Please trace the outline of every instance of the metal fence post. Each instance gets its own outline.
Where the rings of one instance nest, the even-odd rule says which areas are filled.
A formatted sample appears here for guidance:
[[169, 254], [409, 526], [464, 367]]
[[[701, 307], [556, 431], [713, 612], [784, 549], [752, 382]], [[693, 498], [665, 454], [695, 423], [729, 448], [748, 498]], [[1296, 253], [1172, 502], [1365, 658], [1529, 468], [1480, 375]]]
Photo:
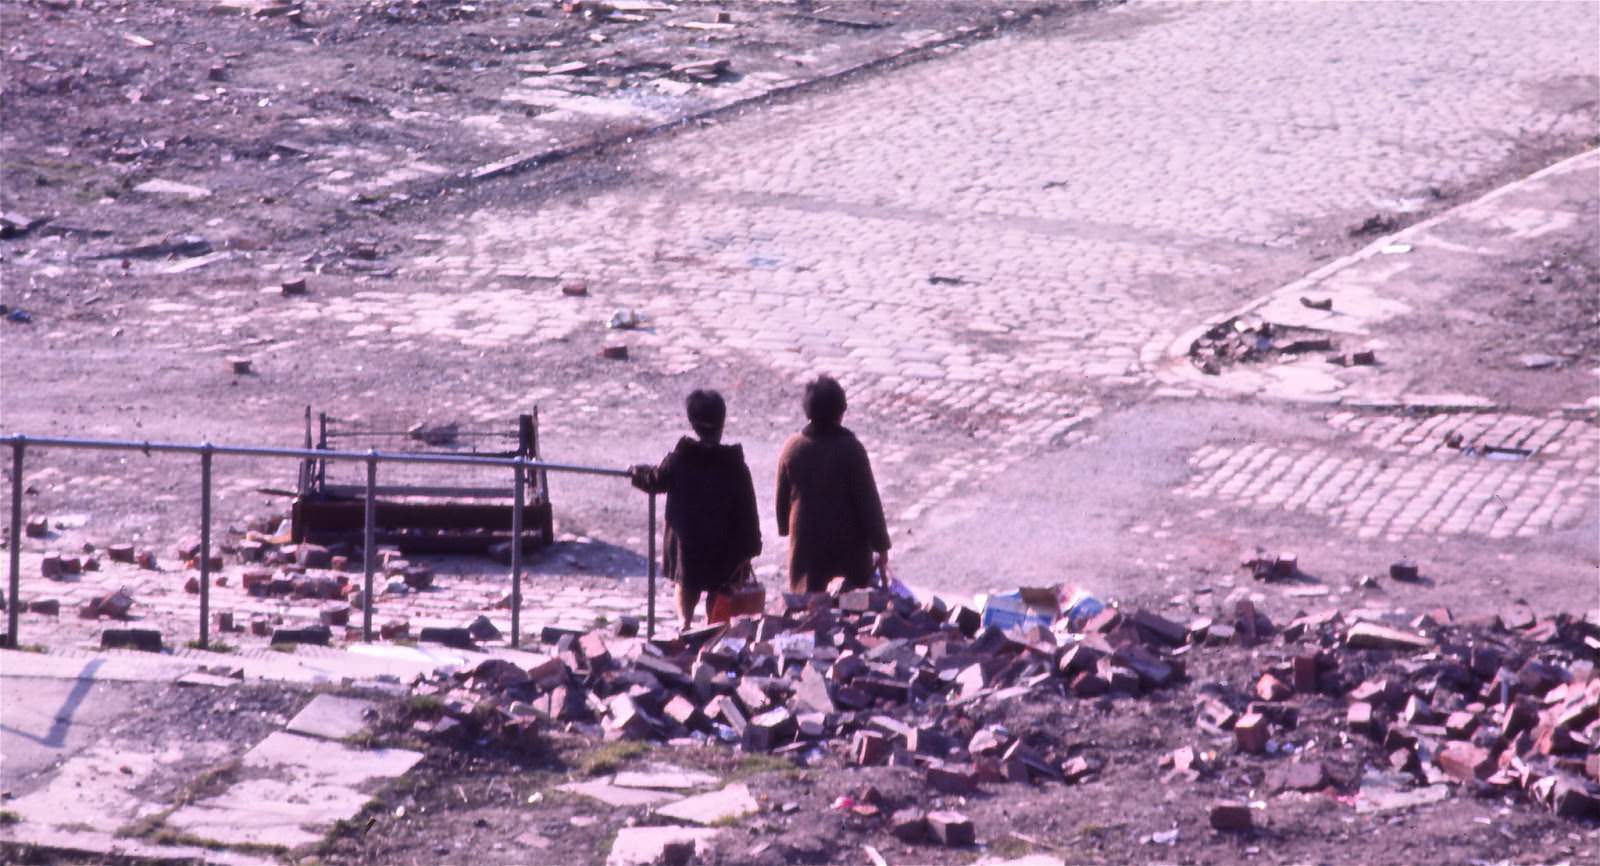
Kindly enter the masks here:
[[647, 569], [647, 639], [653, 639], [656, 619], [656, 579], [657, 575], [656, 556], [656, 494], [652, 492], [649, 496], [648, 515], [648, 535], [647, 554], [648, 558]]
[[9, 584], [6, 601], [8, 631], [7, 640], [10, 648], [20, 647], [19, 633], [20, 553], [22, 534], [22, 475], [25, 444], [23, 436], [19, 435], [13, 439], [13, 454], [9, 554]]
[[199, 645], [202, 650], [209, 648], [209, 593], [211, 565], [212, 481], [213, 446], [208, 441], [202, 444], [201, 459], [201, 524], [199, 596], [200, 602]]
[[363, 544], [364, 582], [362, 621], [363, 625], [363, 640], [369, 643], [372, 639], [372, 613], [374, 585], [374, 570], [376, 554], [375, 534], [376, 508], [375, 496], [377, 468], [376, 450], [368, 449], [367, 472], [364, 511], [364, 540]]
[[512, 507], [511, 550], [512, 583], [511, 600], [511, 646], [520, 647], [520, 620], [523, 548], [525, 474], [524, 457], [519, 453], [514, 469], [514, 499]]

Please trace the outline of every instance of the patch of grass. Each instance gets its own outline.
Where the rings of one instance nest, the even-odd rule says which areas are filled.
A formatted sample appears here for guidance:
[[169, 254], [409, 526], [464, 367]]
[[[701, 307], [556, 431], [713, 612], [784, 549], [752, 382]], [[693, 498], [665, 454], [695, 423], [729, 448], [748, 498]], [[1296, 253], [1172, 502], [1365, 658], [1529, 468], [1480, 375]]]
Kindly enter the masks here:
[[294, 654], [298, 648], [298, 644], [294, 643], [272, 643], [269, 647], [272, 651], [289, 654]]
[[730, 771], [730, 779], [739, 780], [765, 773], [775, 773], [785, 776], [793, 776], [799, 773], [800, 768], [787, 758], [775, 755], [759, 753], [744, 755]]
[[38, 654], [48, 654], [49, 649], [46, 645], [40, 644], [23, 644], [14, 648], [22, 652], [26, 652]]
[[237, 648], [230, 644], [220, 641], [212, 641], [203, 646], [198, 639], [193, 639], [183, 644], [186, 648], [217, 653], [229, 654], [237, 652]]
[[399, 646], [414, 647], [418, 645], [417, 639], [406, 637], [397, 637], [392, 640], [392, 644]]
[[596, 847], [596, 857], [592, 862], [596, 864], [605, 864], [608, 860], [615, 843], [617, 832], [616, 830], [611, 830], [598, 840]]
[[355, 748], [366, 750], [377, 748], [381, 745], [381, 736], [369, 728], [343, 738], [342, 742]]
[[409, 713], [419, 715], [428, 715], [442, 712], [445, 705], [443, 699], [435, 695], [423, 694], [414, 694], [404, 698], [404, 708]]
[[241, 764], [240, 759], [236, 758], [211, 767], [193, 778], [176, 799], [178, 804], [209, 798], [221, 794], [236, 781]]
[[598, 614], [594, 617], [593, 622], [594, 626], [599, 627], [603, 627], [609, 624], [610, 620], [608, 616], [604, 614]]
[[990, 843], [988, 850], [989, 855], [1002, 860], [1010, 860], [1019, 859], [1034, 852], [1034, 846], [1026, 841], [1014, 835], [1007, 833]]
[[616, 771], [619, 767], [633, 759], [649, 752], [651, 748], [649, 744], [636, 741], [618, 741], [594, 749], [583, 756], [577, 764], [577, 768], [580, 773], [587, 776], [594, 776]]
[[20, 814], [10, 810], [0, 810], [0, 826], [12, 825], [22, 822]]

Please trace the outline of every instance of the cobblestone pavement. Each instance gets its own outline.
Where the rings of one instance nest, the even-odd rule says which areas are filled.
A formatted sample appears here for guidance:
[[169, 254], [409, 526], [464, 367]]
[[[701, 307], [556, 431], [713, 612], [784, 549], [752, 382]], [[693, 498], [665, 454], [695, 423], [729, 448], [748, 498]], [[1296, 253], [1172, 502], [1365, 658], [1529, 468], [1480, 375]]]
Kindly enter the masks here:
[[[1327, 421], [1341, 435], [1334, 444], [1293, 441], [1282, 444], [1251, 442], [1236, 447], [1204, 445], [1189, 458], [1195, 474], [1177, 493], [1202, 501], [1221, 502], [1262, 511], [1299, 511], [1323, 516], [1358, 539], [1402, 540], [1412, 533], [1451, 535], [1470, 533], [1495, 539], [1536, 536], [1544, 531], [1575, 525], [1600, 496], [1600, 428], [1585, 420], [1505, 414], [1409, 416], [1366, 416], [1341, 411]], [[1445, 441], [1460, 435], [1461, 447], [1449, 448]]]
[[[1123, 400], [1174, 393], [1158, 375], [1177, 336], [1221, 310], [1296, 279], [1342, 250], [1327, 244], [1370, 214], [1419, 207], [1436, 191], [1475, 187], [1516, 168], [1527, 142], [1575, 141], [1594, 132], [1597, 7], [1591, 4], [1289, 4], [1125, 5], [1027, 35], [1016, 33], [855, 86], [769, 107], [619, 154], [618, 185], [526, 206], [478, 209], [428, 227], [427, 250], [404, 265], [407, 285], [328, 294], [304, 305], [166, 304], [150, 308], [150, 327], [241, 330], [288, 331], [330, 317], [347, 329], [347, 346], [379, 356], [425, 343], [503, 352], [537, 341], [587, 339], [612, 308], [638, 309], [649, 327], [609, 337], [630, 345], [633, 375], [685, 376], [710, 365], [755, 366], [793, 383], [825, 370], [842, 379], [854, 406], [890, 427], [952, 440], [928, 460], [903, 443], [874, 451], [897, 533], [922, 528], [931, 508], [976, 508], [958, 496], [1033, 451], [1083, 441], [1094, 419]], [[1594, 425], [1510, 414], [1466, 420], [1534, 430], [1556, 462], [1492, 463], [1437, 451], [1435, 432], [1392, 417], [1338, 416], [1333, 433], [1360, 441], [1359, 452], [1335, 459], [1313, 442], [1201, 449], [1183, 495], [1219, 497], [1242, 506], [1303, 508], [1365, 538], [1449, 531], [1507, 537], [1563, 523], [1594, 497]], [[498, 583], [398, 601], [382, 614], [461, 620], [504, 590]], [[589, 619], [608, 608], [600, 583], [557, 584], [531, 602], [530, 624], [555, 615]], [[557, 388], [504, 382], [451, 398], [467, 417], [500, 413], [507, 400], [560, 399]], [[624, 399], [632, 384], [618, 378], [589, 390]], [[560, 298], [556, 282], [585, 284], [589, 298]], [[1428, 493], [1399, 505], [1395, 489]], [[638, 611], [637, 592], [615, 600]]]

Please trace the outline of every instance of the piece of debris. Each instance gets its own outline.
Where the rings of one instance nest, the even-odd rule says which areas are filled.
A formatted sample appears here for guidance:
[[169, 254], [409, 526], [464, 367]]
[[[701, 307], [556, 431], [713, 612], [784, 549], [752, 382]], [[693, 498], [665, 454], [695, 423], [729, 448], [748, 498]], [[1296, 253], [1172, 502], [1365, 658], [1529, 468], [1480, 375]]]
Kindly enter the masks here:
[[1302, 296], [1298, 301], [1305, 307], [1311, 309], [1328, 311], [1332, 309], [1333, 303], [1331, 298], [1325, 297], [1315, 299]]
[[164, 195], [175, 196], [193, 200], [208, 198], [212, 194], [210, 190], [202, 187], [160, 179], [153, 179], [134, 186], [134, 191], [155, 195]]
[[644, 319], [634, 310], [630, 308], [623, 308], [615, 311], [607, 321], [607, 328], [617, 330], [630, 330], [640, 328]]
[[285, 296], [298, 296], [308, 294], [308, 286], [306, 278], [298, 278], [281, 282], [281, 293]]
[[247, 357], [235, 356], [230, 356], [225, 359], [227, 366], [234, 375], [246, 375], [252, 373], [252, 359]]
[[407, 437], [435, 447], [451, 445], [458, 441], [460, 430], [458, 422], [451, 422], [432, 424], [425, 422], [420, 422], [407, 429]]

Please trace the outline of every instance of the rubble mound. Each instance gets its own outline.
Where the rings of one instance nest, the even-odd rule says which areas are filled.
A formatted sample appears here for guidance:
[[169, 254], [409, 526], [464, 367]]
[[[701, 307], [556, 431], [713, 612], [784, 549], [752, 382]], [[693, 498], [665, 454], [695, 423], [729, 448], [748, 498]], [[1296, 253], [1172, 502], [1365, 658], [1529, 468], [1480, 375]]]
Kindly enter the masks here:
[[[501, 658], [417, 681], [412, 691], [438, 708], [437, 719], [417, 722], [417, 732], [433, 737], [463, 733], [529, 745], [553, 725], [598, 740], [652, 740], [687, 746], [714, 743], [812, 765], [830, 761], [915, 768], [940, 795], [971, 796], [991, 784], [1071, 784], [1112, 771], [1105, 755], [1065, 740], [1050, 724], [1089, 700], [1100, 710], [1122, 700], [1193, 698], [1194, 744], [1157, 758], [1172, 778], [1201, 779], [1240, 769], [1270, 790], [1324, 791], [1372, 809], [1460, 790], [1517, 794], [1566, 818], [1600, 818], [1600, 683], [1593, 666], [1600, 649], [1600, 617], [1540, 619], [1520, 605], [1490, 623], [1457, 624], [1443, 609], [1398, 624], [1328, 611], [1301, 615], [1280, 628], [1243, 600], [1229, 623], [1210, 618], [1181, 624], [1152, 612], [1109, 607], [1002, 630], [972, 607], [925, 603], [875, 588], [827, 594], [784, 595], [763, 614], [654, 639], [601, 631], [544, 630], [551, 651], [527, 667]], [[1255, 670], [1239, 665], [1241, 654], [1262, 664]]]

